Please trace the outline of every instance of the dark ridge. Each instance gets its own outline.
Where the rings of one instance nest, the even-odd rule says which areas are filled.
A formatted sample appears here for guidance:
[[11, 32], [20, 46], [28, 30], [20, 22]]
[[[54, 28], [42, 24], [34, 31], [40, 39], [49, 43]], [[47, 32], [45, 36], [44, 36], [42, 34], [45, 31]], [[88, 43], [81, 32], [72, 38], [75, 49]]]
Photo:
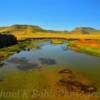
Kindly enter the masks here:
[[16, 37], [12, 35], [8, 34], [0, 34], [0, 48], [7, 47], [5, 46], [10, 46], [18, 43]]

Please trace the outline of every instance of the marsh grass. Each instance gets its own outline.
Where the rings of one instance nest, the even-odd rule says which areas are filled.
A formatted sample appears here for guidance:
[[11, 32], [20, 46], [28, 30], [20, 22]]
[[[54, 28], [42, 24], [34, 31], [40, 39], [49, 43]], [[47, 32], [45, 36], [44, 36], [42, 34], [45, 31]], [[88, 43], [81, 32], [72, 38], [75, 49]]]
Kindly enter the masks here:
[[63, 39], [51, 39], [51, 43], [54, 44], [63, 44]]
[[80, 52], [92, 55], [96, 56], [100, 56], [100, 47], [96, 47], [90, 46], [93, 44], [89, 45], [90, 44], [86, 45], [78, 43], [73, 42], [75, 41], [71, 42], [73, 41], [69, 42], [68, 47], [69, 48], [74, 50]]
[[[11, 92], [12, 94], [19, 91], [19, 94], [16, 94], [15, 97], [12, 97], [12, 95], [10, 95], [7, 97], [1, 97], [0, 100], [67, 100], [65, 99], [70, 100], [100, 100], [95, 96], [89, 95], [88, 97], [88, 94], [73, 93], [69, 93], [65, 90], [64, 90], [56, 84], [62, 77], [58, 72], [66, 67], [58, 66], [49, 66], [47, 67], [43, 66], [42, 68], [28, 71], [10, 71], [6, 73], [5, 72], [4, 79], [1, 83], [0, 81], [0, 90], [6, 93], [8, 92], [9, 93]], [[80, 74], [79, 78], [79, 80], [81, 76]], [[77, 73], [76, 71], [75, 73]]]
[[31, 41], [26, 40], [28, 41], [19, 42], [18, 44], [11, 46], [0, 49], [0, 62], [4, 60], [10, 56], [17, 52], [19, 52], [23, 49], [27, 47], [31, 42]]
[[[63, 76], [57, 73], [61, 70], [67, 68], [64, 66], [43, 66], [40, 68], [34, 69], [27, 71], [17, 70], [13, 71], [9, 71], [5, 73], [4, 74], [2, 70], [0, 70], [0, 74], [3, 76], [3, 80], [1, 81], [0, 82], [0, 94], [2, 91], [11, 95], [7, 96], [4, 95], [3, 98], [1, 94], [0, 99], [1, 100], [67, 100], [100, 100], [100, 98], [96, 96], [85, 94], [71, 93], [69, 94], [66, 90], [67, 94], [64, 95], [62, 87], [59, 87], [57, 84], [59, 81]], [[18, 52], [23, 49], [27, 47], [29, 48], [30, 41], [23, 41], [25, 42], [21, 42], [18, 44], [10, 47], [4, 48], [0, 50], [0, 54], [1, 60], [3, 60], [10, 56], [18, 51]], [[91, 82], [87, 79], [86, 79], [77, 72], [74, 72], [78, 80], [80, 80], [85, 83], [89, 83]], [[79, 44], [74, 46], [78, 46], [83, 50], [82, 53], [85, 50], [91, 52], [89, 51], [94, 52], [93, 49], [91, 51], [90, 47], [84, 47], [86, 46], [80, 45]], [[12, 97], [13, 93], [19, 91], [19, 93], [14, 96], [16, 97]], [[61, 41], [56, 40], [56, 43], [60, 43]], [[73, 44], [69, 44], [69, 46], [73, 46]], [[34, 47], [33, 45], [32, 49]], [[97, 52], [96, 49], [95, 52]], [[68, 69], [70, 67], [69, 65]], [[46, 92], [46, 93], [44, 92], [45, 90]], [[87, 49], [85, 48], [89, 48]], [[34, 93], [35, 91], [35, 95]], [[36, 41], [37, 43], [37, 40]]]

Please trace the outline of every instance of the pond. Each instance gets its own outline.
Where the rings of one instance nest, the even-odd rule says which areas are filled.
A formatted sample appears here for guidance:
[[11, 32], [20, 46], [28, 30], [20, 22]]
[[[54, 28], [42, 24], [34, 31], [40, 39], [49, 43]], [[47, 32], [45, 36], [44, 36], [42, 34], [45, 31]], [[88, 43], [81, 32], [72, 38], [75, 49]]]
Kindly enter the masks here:
[[85, 77], [86, 77], [96, 83], [97, 87], [100, 88], [100, 77], [99, 79], [100, 73], [100, 57], [89, 55], [84, 53], [76, 52], [68, 48], [67, 47], [68, 43], [64, 41], [61, 43], [54, 43], [49, 40], [47, 41], [38, 42], [34, 42], [30, 45], [35, 45], [39, 47], [40, 48], [32, 48], [30, 49], [28, 48], [17, 53], [11, 56], [7, 59], [5, 60], [5, 64], [1, 67], [1, 71], [3, 74], [10, 71], [21, 71], [22, 73], [25, 72], [27, 74], [26, 72], [39, 68], [43, 67], [54, 66], [63, 66], [70, 69], [75, 70], [79, 72]]

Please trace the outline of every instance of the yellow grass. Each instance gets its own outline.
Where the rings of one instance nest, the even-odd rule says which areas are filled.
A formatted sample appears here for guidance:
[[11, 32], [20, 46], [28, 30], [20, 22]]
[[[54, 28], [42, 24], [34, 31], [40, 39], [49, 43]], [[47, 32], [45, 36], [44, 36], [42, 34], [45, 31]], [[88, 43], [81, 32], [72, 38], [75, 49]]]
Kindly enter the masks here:
[[16, 36], [18, 40], [21, 40], [29, 38], [34, 38], [32, 39], [37, 38], [43, 38], [47, 39], [48, 38], [52, 38], [65, 39], [100, 39], [100, 34], [72, 34], [58, 33], [59, 34], [53, 33], [46, 33], [42, 32], [32, 33], [25, 33], [27, 34], [23, 33], [20, 33], [16, 32], [18, 33], [14, 33], [12, 34]]

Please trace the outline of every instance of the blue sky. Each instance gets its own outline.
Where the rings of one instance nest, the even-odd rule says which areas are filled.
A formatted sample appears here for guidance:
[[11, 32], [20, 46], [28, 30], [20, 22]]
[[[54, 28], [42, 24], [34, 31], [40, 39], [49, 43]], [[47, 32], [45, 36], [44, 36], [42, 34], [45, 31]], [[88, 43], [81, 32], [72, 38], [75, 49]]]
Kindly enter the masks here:
[[64, 30], [68, 30], [72, 29], [76, 27], [80, 27], [84, 26], [89, 27], [93, 27], [99, 29], [100, 29], [100, 0], [0, 0], [0, 26], [10, 25], [15, 24], [27, 24], [38, 25], [46, 29]]

